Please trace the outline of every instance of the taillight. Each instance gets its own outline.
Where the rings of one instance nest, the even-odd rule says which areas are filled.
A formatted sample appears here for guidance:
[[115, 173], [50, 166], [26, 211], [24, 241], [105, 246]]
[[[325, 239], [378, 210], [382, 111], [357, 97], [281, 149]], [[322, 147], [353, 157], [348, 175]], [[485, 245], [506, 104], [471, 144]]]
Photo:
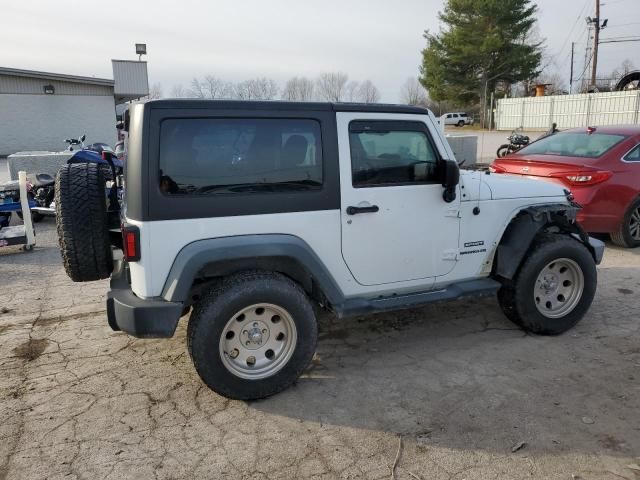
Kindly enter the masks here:
[[604, 182], [610, 178], [613, 174], [609, 171], [576, 171], [574, 172], [566, 172], [552, 173], [550, 176], [558, 179], [570, 186], [589, 186]]
[[139, 229], [134, 226], [122, 226], [121, 230], [123, 238], [123, 255], [125, 260], [129, 262], [140, 261], [140, 240]]

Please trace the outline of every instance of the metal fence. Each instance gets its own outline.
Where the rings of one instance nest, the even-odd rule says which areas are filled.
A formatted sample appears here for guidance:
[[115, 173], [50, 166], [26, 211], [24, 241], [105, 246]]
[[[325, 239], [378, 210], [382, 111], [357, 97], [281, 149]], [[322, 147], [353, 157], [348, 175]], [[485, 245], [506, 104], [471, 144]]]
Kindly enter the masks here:
[[501, 130], [510, 130], [520, 127], [526, 130], [548, 130], [555, 121], [559, 129], [587, 126], [623, 124], [640, 124], [640, 90], [536, 97], [512, 98], [498, 100], [496, 111], [496, 129]]

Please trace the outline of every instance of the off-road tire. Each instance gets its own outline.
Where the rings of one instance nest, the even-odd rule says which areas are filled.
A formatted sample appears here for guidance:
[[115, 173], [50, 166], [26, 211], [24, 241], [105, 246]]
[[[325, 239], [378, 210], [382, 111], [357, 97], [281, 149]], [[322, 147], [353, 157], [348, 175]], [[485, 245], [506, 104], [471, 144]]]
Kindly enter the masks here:
[[56, 225], [63, 263], [67, 274], [74, 282], [82, 282], [98, 280], [109, 277], [113, 267], [113, 263], [108, 231], [104, 176], [98, 165], [87, 163], [77, 163], [62, 167], [56, 176], [55, 191]]
[[[259, 399], [273, 395], [287, 388], [296, 381], [311, 361], [316, 349], [317, 341], [317, 323], [313, 308], [305, 293], [299, 285], [284, 275], [270, 272], [248, 272], [229, 277], [213, 285], [195, 305], [188, 324], [187, 337], [188, 350], [197, 372], [206, 385], [214, 391], [228, 398], [243, 400]], [[228, 321], [239, 311], [248, 306], [260, 303], [268, 303], [282, 307], [290, 313], [296, 327], [297, 339], [292, 355], [282, 368], [269, 377], [255, 380], [241, 378], [228, 370], [221, 358], [222, 354], [219, 350], [220, 340]]]
[[618, 231], [609, 233], [613, 243], [619, 246], [629, 248], [635, 248], [640, 246], [640, 240], [635, 240], [631, 234], [630, 228], [632, 217], [632, 215], [640, 209], [640, 198], [633, 202], [624, 215], [622, 223]]
[[[590, 307], [596, 291], [597, 281], [597, 273], [594, 258], [584, 245], [570, 236], [561, 234], [546, 234], [539, 237], [531, 248], [513, 280], [504, 282], [498, 293], [499, 303], [506, 317], [525, 330], [536, 334], [547, 335], [558, 335], [570, 329], [580, 321]], [[575, 307], [564, 316], [559, 318], [549, 318], [541, 313], [536, 306], [534, 296], [535, 283], [541, 270], [552, 261], [560, 258], [566, 258], [576, 262], [583, 274], [584, 285], [581, 297]]]

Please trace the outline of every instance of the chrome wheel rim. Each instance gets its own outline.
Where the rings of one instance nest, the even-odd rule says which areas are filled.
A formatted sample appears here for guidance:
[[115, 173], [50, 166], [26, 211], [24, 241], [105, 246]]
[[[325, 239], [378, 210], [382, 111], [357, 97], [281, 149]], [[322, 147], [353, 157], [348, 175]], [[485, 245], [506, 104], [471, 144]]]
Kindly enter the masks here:
[[264, 303], [249, 306], [239, 311], [228, 321], [223, 330], [219, 342], [219, 352], [222, 362], [227, 370], [241, 378], [252, 380], [263, 379], [274, 375], [284, 367], [291, 357], [295, 349], [297, 341], [297, 332], [293, 319], [287, 310], [276, 305]]
[[573, 259], [561, 258], [548, 263], [540, 272], [536, 280], [534, 288], [534, 300], [536, 307], [541, 314], [548, 318], [560, 318], [568, 314], [575, 309], [581, 298], [584, 288], [584, 276], [580, 267]]
[[631, 237], [635, 240], [640, 241], [640, 206], [632, 211], [629, 224], [629, 232]]

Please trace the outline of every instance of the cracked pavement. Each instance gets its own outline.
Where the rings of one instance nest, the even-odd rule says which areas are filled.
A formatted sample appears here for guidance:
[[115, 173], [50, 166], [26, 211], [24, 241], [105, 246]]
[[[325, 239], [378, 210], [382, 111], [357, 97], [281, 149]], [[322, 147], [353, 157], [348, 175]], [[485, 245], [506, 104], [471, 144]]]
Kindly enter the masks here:
[[269, 399], [253, 402], [229, 401], [202, 385], [186, 352], [185, 334], [188, 317], [182, 318], [174, 339], [141, 341], [109, 330], [103, 305], [108, 281], [74, 284], [65, 276], [57, 248], [52, 218], [36, 225], [38, 246], [29, 254], [10, 247], [0, 251], [0, 479], [166, 479], [189, 478], [275, 479], [307, 478], [388, 479], [400, 445], [396, 479], [640, 479], [640, 252], [608, 247], [599, 270], [599, 290], [590, 312], [575, 329], [559, 337], [533, 337], [516, 328], [501, 313], [493, 298], [465, 300], [402, 312], [339, 321], [326, 314], [321, 320], [319, 348], [314, 362], [295, 386]]

